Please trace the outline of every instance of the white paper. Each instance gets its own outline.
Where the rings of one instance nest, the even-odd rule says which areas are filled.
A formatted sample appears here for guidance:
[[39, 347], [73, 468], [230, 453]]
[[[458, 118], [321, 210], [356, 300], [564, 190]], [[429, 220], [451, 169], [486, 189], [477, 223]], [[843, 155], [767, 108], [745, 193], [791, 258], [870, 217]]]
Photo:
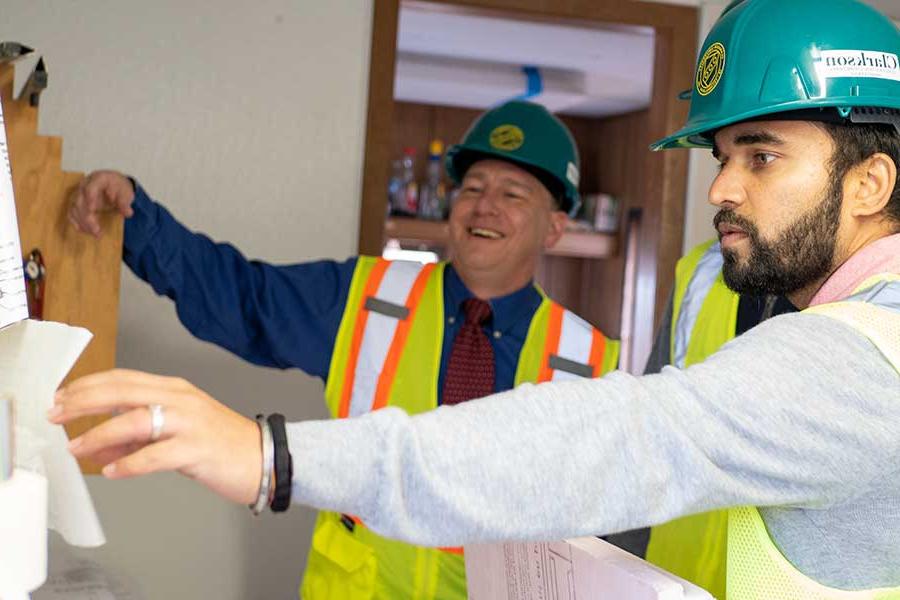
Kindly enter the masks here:
[[63, 427], [48, 423], [46, 413], [52, 406], [56, 390], [92, 337], [86, 329], [51, 322], [22, 320], [0, 330], [0, 393], [7, 393], [15, 399], [16, 424], [16, 466], [45, 475], [49, 482], [48, 527], [57, 531], [72, 545], [91, 547], [105, 544], [105, 538], [86, 485], [77, 462], [67, 449], [67, 438]]
[[686, 581], [662, 570], [598, 538], [587, 537], [554, 542], [524, 542], [465, 546], [465, 554], [468, 594], [470, 600], [713, 600], [709, 593]]
[[0, 328], [29, 317], [23, 270], [23, 258], [20, 242], [10, 165], [6, 132], [1, 103], [0, 104]]
[[27, 598], [28, 593], [38, 588], [47, 578], [47, 481], [43, 476], [24, 470], [16, 470], [11, 479], [0, 482], [0, 598], [7, 600], [18, 598]]

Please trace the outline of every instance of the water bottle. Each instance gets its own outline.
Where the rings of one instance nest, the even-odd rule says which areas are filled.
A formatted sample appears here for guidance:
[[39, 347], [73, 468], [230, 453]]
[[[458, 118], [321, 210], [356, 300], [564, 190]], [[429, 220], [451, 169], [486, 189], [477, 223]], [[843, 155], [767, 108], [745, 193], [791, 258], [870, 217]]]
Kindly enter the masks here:
[[446, 190], [443, 180], [442, 158], [443, 154], [443, 144], [441, 140], [435, 139], [429, 145], [429, 157], [425, 184], [422, 189], [419, 200], [419, 209], [418, 213], [420, 218], [431, 220], [442, 220], [446, 218], [447, 210], [447, 203]]

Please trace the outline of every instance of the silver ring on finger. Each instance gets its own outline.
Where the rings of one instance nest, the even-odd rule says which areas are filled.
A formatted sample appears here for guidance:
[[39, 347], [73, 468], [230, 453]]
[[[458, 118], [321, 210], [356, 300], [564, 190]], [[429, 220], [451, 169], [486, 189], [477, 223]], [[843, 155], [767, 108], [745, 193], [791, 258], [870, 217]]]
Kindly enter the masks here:
[[163, 406], [159, 404], [153, 404], [148, 406], [151, 419], [151, 431], [149, 440], [151, 443], [157, 441], [162, 434], [165, 423], [165, 416]]

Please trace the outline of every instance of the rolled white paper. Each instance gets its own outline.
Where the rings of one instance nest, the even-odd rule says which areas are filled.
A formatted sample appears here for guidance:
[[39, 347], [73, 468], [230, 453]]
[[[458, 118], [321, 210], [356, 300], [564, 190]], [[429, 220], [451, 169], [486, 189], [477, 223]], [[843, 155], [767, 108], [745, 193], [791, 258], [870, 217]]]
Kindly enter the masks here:
[[48, 487], [46, 477], [16, 468], [11, 479], [0, 483], [0, 599], [4, 600], [25, 597], [44, 583], [47, 576], [47, 509]]

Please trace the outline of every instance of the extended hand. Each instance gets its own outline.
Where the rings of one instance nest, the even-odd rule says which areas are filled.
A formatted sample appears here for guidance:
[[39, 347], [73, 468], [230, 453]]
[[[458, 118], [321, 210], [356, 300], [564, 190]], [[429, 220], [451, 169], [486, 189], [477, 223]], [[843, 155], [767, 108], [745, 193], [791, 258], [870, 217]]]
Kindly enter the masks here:
[[134, 189], [130, 180], [120, 173], [113, 171], [95, 171], [86, 176], [78, 187], [70, 196], [70, 205], [68, 216], [71, 223], [80, 231], [99, 238], [101, 234], [99, 215], [104, 212], [115, 211], [126, 217], [131, 217], [133, 213], [131, 206], [134, 198]]
[[[163, 471], [177, 471], [201, 483], [220, 495], [236, 502], [251, 504], [256, 500], [261, 477], [261, 448], [259, 428], [255, 422], [231, 410], [185, 380], [134, 371], [118, 369], [83, 377], [57, 392], [55, 406], [47, 416], [52, 423], [63, 424], [82, 416], [119, 413], [70, 442], [70, 450], [77, 457], [85, 457], [105, 465], [102, 474], [111, 479], [120, 479]], [[164, 424], [156, 441], [151, 441], [152, 425], [150, 405], [162, 405]]]

